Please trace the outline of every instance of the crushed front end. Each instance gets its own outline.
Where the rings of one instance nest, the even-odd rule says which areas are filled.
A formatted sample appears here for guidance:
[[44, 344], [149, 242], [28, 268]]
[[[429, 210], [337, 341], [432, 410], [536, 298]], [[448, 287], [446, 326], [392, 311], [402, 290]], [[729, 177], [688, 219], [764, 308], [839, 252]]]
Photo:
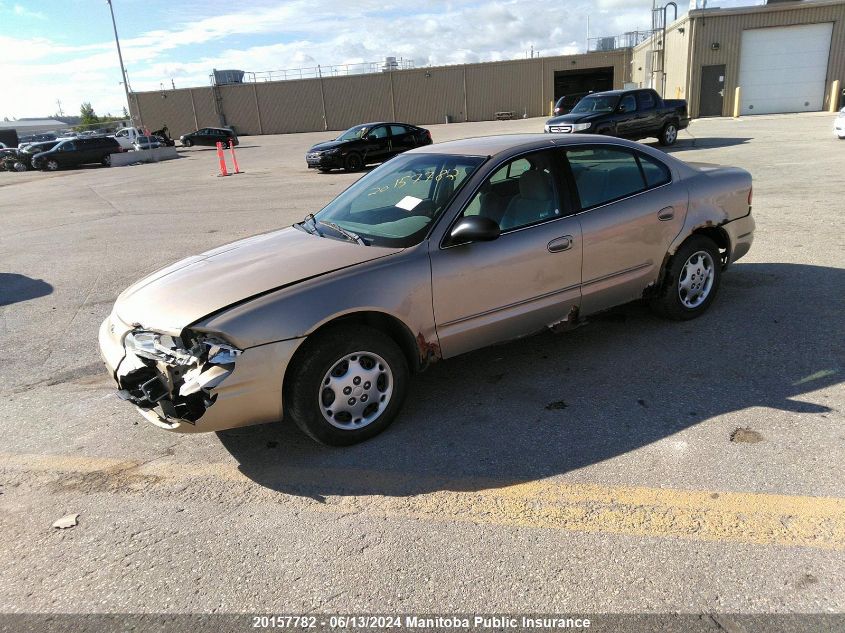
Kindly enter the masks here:
[[192, 340], [141, 330], [132, 330], [124, 338], [125, 356], [115, 372], [119, 387], [118, 396], [143, 409], [156, 410], [165, 420], [182, 421], [193, 424], [213, 405], [217, 397], [213, 390], [231, 375], [242, 351], [217, 338], [194, 335]]
[[282, 414], [281, 387], [287, 365], [302, 339], [280, 341], [242, 350], [219, 337], [199, 332], [186, 331], [178, 335], [151, 331], [125, 324], [113, 313], [102, 324], [99, 335], [100, 351], [108, 369], [117, 383], [118, 397], [133, 404], [147, 420], [165, 429], [181, 432], [217, 431], [247, 425], [279, 420]]

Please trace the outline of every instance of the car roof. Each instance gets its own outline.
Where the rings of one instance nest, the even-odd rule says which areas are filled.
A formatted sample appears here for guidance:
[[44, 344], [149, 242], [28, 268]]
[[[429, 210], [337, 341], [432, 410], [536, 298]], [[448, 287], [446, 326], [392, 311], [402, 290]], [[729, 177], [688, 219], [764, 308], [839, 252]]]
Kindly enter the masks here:
[[409, 153], [433, 153], [480, 156], [495, 156], [499, 154], [520, 150], [540, 149], [551, 146], [566, 146], [571, 145], [611, 143], [633, 148], [640, 148], [638, 144], [618, 138], [595, 135], [577, 134], [555, 135], [536, 133], [534, 134], [509, 134], [468, 138], [433, 144], [413, 149]]

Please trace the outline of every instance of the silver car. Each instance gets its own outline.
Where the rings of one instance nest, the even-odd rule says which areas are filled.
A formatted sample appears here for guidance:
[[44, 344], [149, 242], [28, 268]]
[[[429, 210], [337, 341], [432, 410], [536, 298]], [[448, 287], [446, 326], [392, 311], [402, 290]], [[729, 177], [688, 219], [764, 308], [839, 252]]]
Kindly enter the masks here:
[[122, 398], [134, 404], [147, 419], [162, 428], [182, 432], [212, 431], [290, 418], [315, 440], [334, 445], [353, 444], [383, 431], [399, 413], [412, 375], [434, 362], [548, 328], [565, 329], [590, 315], [633, 300], [646, 299], [658, 314], [674, 319], [696, 318], [714, 303], [723, 269], [747, 253], [753, 240], [751, 175], [740, 168], [686, 164], [653, 148], [618, 139], [589, 136], [510, 135], [462, 140], [418, 148], [398, 156], [367, 174], [318, 212], [287, 228], [250, 238], [180, 261], [145, 278], [123, 292], [99, 332], [100, 349]]

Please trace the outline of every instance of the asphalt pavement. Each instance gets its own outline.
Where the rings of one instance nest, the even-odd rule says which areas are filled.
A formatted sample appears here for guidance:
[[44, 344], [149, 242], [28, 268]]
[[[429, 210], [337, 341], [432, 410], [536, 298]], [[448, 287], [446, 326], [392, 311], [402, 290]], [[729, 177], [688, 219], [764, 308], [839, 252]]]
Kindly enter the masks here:
[[[331, 132], [242, 138], [237, 157], [244, 174], [218, 178], [215, 151], [180, 148], [180, 160], [138, 166], [24, 174], [0, 172], [0, 604], [0, 612], [86, 613], [288, 612], [842, 613], [845, 609], [845, 389], [845, 232], [842, 219], [844, 142], [832, 136], [832, 114], [696, 120], [671, 151], [682, 160], [722, 163], [746, 168], [754, 177], [755, 244], [748, 255], [725, 273], [717, 303], [698, 321], [680, 323], [658, 319], [640, 304], [622, 306], [567, 334], [545, 334], [469, 354], [431, 367], [416, 379], [402, 415], [385, 434], [346, 450], [318, 446], [286, 422], [214, 434], [181, 436], [153, 427], [117, 397], [96, 351], [96, 332], [119, 292], [141, 276], [176, 260], [236, 239], [287, 225], [320, 208], [361, 175], [307, 171], [303, 153]], [[542, 119], [430, 126], [435, 141], [503, 132], [540, 131]], [[61, 530], [51, 527], [58, 518], [79, 513], [77, 526]]]

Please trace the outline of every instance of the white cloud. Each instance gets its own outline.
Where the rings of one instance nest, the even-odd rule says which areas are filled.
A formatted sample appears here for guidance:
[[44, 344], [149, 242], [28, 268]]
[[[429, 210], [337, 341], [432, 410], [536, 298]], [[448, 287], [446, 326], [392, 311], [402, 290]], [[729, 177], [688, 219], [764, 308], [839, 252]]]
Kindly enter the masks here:
[[[133, 90], [154, 90], [175, 80], [177, 87], [207, 84], [212, 68], [235, 68], [258, 71], [381, 60], [386, 54], [413, 60], [417, 66], [522, 58], [532, 46], [544, 56], [576, 52], [584, 48], [589, 14], [591, 35], [612, 35], [650, 25], [650, 2], [619, 0], [510, 0], [453, 0], [447, 3], [426, 3], [420, 9], [385, 13], [383, 0], [347, 0], [342, 3], [293, 0], [271, 6], [261, 6], [181, 23], [162, 21], [175, 27], [154, 29], [120, 41]], [[54, 112], [56, 99], [61, 98], [66, 112], [75, 111], [81, 101], [91, 101], [98, 112], [120, 112], [125, 101], [114, 43], [109, 41], [71, 47], [43, 37], [22, 39], [0, 35], [0, 47], [5, 56], [3, 73], [17, 90], [0, 92], [0, 116], [39, 116]], [[232, 38], [253, 35], [266, 37], [278, 34], [278, 42], [237, 48], [227, 44]], [[189, 56], [188, 46], [214, 52]]]
[[23, 6], [19, 4], [13, 4], [12, 11], [17, 17], [32, 18], [42, 20], [46, 20], [46, 16], [41, 12], [35, 11], [31, 11]]

